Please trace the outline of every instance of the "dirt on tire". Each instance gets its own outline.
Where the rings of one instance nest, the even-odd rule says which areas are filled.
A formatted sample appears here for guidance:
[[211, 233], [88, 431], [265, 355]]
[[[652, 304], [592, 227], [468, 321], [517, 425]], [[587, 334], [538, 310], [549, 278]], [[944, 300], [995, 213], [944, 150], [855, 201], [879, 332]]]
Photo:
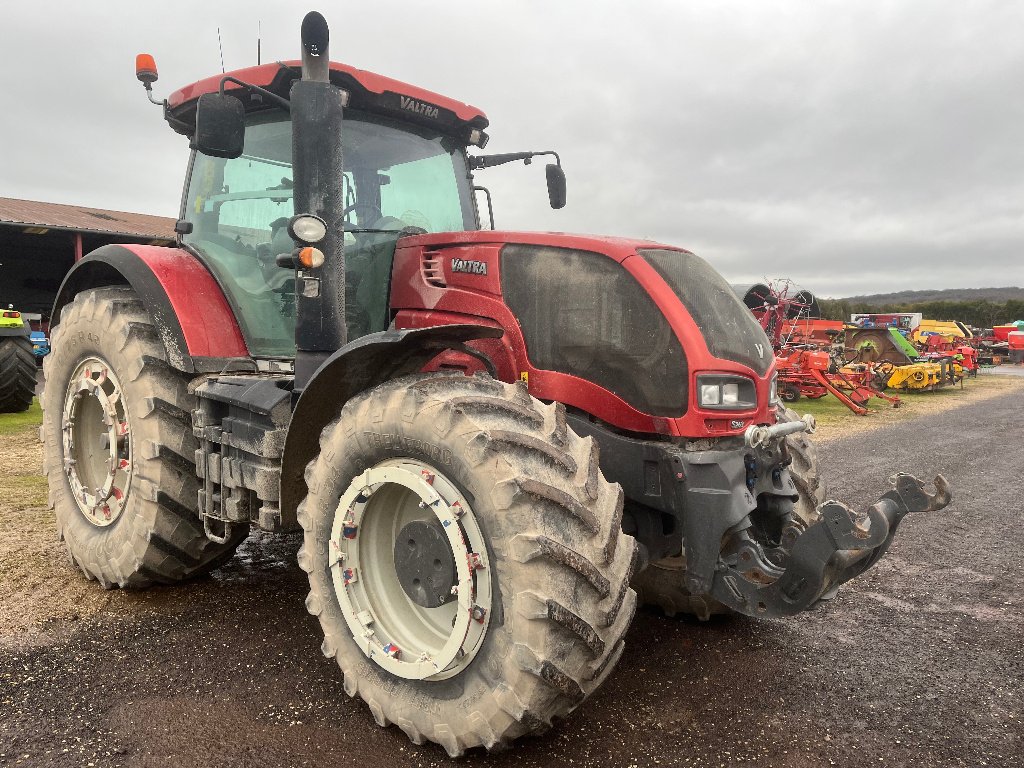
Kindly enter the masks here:
[[[562, 404], [543, 405], [518, 384], [505, 384], [483, 376], [420, 375], [391, 381], [352, 399], [322, 434], [320, 455], [307, 470], [308, 497], [300, 506], [298, 519], [306, 532], [298, 563], [309, 574], [308, 610], [318, 618], [324, 634], [323, 652], [341, 667], [346, 693], [364, 699], [379, 725], [397, 724], [413, 742], [436, 741], [453, 757], [473, 747], [501, 748], [522, 735], [548, 730], [554, 717], [565, 717], [598, 689], [617, 663], [635, 608], [635, 594], [628, 586], [636, 555], [635, 542], [621, 531], [622, 491], [602, 478], [593, 438], [580, 438], [567, 427]], [[334, 516], [341, 495], [361, 471], [398, 458], [409, 458], [434, 467], [461, 489], [485, 533], [495, 588], [489, 625], [475, 658], [453, 678], [427, 681], [409, 680], [388, 673], [368, 658], [348, 628], [331, 578], [329, 547]]]
[[[106, 587], [140, 588], [194, 578], [221, 564], [247, 535], [249, 526], [237, 526], [228, 542], [219, 545], [208, 539], [197, 513], [199, 483], [195, 467], [196, 440], [192, 433], [191, 414], [195, 398], [188, 391], [188, 377], [167, 364], [167, 352], [143, 303], [130, 288], [114, 287], [83, 291], [62, 309], [60, 322], [53, 331], [52, 351], [44, 360], [43, 430], [44, 468], [49, 484], [49, 503], [56, 515], [58, 534], [73, 561], [87, 577]], [[124, 508], [112, 523], [101, 527], [88, 520], [73, 495], [66, 466], [63, 424], [66, 394], [73, 374], [81, 360], [94, 358], [109, 366], [122, 387], [118, 397], [125, 402], [131, 471], [129, 487], [117, 490], [124, 495]]]

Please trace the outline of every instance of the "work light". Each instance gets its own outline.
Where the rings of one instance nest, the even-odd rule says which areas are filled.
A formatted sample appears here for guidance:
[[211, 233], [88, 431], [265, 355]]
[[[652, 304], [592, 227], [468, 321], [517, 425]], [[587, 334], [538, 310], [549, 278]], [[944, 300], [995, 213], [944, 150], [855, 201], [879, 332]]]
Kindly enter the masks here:
[[289, 235], [296, 241], [311, 245], [320, 242], [327, 236], [327, 223], [319, 217], [311, 214], [297, 214], [290, 219], [288, 226]]

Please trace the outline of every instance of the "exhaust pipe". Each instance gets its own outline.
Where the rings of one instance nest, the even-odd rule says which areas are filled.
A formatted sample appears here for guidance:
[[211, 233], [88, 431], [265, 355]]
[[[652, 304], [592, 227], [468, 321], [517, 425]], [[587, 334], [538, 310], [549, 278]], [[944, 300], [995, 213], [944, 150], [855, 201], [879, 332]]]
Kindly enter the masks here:
[[342, 214], [344, 208], [342, 134], [344, 108], [348, 101], [348, 93], [330, 83], [329, 28], [323, 16], [315, 11], [306, 14], [301, 26], [302, 50], [302, 78], [293, 83], [290, 93], [292, 128], [292, 154], [295, 214], [314, 214], [328, 224], [327, 233], [320, 247], [326, 257], [321, 267], [299, 268], [296, 277], [296, 328], [295, 391], [300, 392], [323, 361], [347, 342], [345, 295], [346, 283]]
[[302, 58], [302, 79], [307, 81], [324, 82], [329, 82], [329, 29], [325, 19], [319, 12], [313, 11], [306, 14], [301, 24]]

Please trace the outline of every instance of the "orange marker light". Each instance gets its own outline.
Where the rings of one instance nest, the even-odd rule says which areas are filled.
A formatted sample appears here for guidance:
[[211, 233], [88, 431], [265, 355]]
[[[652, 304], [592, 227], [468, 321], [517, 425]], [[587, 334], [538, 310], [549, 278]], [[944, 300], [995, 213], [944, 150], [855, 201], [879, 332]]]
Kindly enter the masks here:
[[149, 54], [141, 53], [136, 56], [136, 78], [147, 85], [157, 81], [158, 75], [154, 57]]
[[308, 268], [316, 268], [322, 266], [325, 260], [323, 252], [316, 248], [312, 247], [305, 247], [299, 250], [299, 261], [302, 266]]

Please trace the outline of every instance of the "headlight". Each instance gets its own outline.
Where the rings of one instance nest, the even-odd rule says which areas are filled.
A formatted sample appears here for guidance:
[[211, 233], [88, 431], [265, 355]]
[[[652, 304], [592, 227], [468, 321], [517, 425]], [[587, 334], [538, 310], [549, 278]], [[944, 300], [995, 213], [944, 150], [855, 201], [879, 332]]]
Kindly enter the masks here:
[[770, 384], [769, 393], [769, 405], [774, 406], [779, 404], [778, 387], [778, 373], [774, 374]]
[[288, 224], [289, 235], [295, 240], [310, 245], [318, 243], [326, 237], [327, 231], [327, 225], [325, 221], [317, 216], [310, 214], [299, 214], [292, 217]]
[[697, 377], [699, 405], [704, 408], [727, 410], [743, 410], [756, 407], [757, 402], [754, 382], [747, 378], [738, 376], [718, 375], [702, 375]]

